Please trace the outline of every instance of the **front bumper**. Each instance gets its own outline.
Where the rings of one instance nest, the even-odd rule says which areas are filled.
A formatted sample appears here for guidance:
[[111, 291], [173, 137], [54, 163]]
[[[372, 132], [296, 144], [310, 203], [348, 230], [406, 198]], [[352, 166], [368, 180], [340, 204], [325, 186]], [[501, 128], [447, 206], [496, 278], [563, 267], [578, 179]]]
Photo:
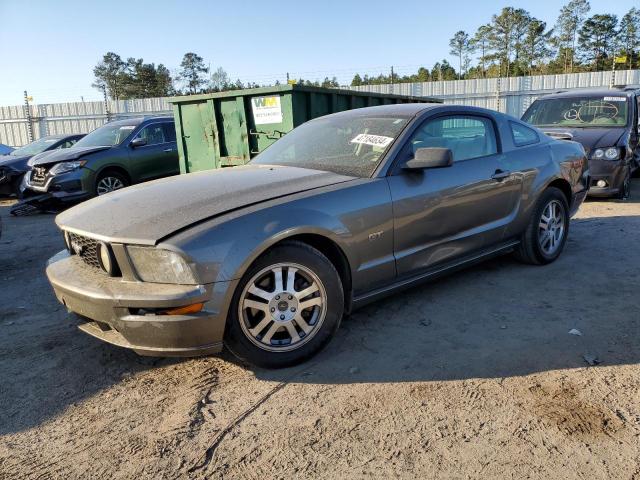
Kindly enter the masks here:
[[[131, 349], [142, 355], [159, 356], [195, 356], [221, 352], [228, 305], [235, 282], [222, 282], [206, 285], [174, 285], [129, 281], [109, 276], [84, 264], [82, 260], [63, 251], [50, 260], [46, 272], [58, 300], [73, 312], [89, 320], [79, 326], [81, 330], [108, 343]], [[138, 309], [150, 310], [185, 306], [205, 301], [204, 310], [195, 314], [183, 315], [139, 314]]]
[[[627, 169], [627, 164], [622, 161], [590, 160], [589, 164], [591, 176], [590, 186], [588, 192], [588, 196], [608, 197], [616, 195], [620, 192], [624, 181]], [[598, 187], [596, 182], [603, 180], [608, 184], [604, 187]]]
[[57, 175], [52, 175], [48, 174], [43, 184], [34, 184], [31, 179], [32, 171], [28, 172], [25, 177], [25, 186], [30, 190], [40, 193], [49, 193], [59, 200], [66, 202], [71, 202], [84, 200], [93, 196], [94, 174], [92, 170], [85, 168], [81, 168], [73, 171]]

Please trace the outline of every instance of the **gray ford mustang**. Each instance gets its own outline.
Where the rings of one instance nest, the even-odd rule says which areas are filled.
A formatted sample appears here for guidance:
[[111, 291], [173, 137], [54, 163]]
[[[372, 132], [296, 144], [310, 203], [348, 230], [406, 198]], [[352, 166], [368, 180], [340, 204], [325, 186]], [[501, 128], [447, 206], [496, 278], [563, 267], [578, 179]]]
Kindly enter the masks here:
[[139, 185], [90, 200], [57, 216], [68, 249], [51, 258], [46, 272], [59, 300], [84, 319], [80, 329], [100, 339], [145, 355], [184, 356], [219, 352], [225, 344], [234, 354], [257, 366], [278, 367], [295, 364], [318, 352], [334, 335], [344, 314], [381, 296], [491, 256], [514, 251], [527, 264], [548, 264], [560, 256], [567, 238], [570, 219], [584, 199], [590, 178], [582, 145], [552, 139], [540, 131], [507, 115], [477, 108], [445, 105], [403, 104], [358, 109], [314, 119], [293, 130], [245, 166], [179, 176]]

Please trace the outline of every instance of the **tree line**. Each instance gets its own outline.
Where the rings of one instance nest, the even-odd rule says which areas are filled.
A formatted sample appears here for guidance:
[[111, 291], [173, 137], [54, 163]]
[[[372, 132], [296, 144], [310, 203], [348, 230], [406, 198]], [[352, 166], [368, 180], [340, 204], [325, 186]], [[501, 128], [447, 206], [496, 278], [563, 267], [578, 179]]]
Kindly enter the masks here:
[[[105, 92], [112, 100], [119, 100], [203, 93], [258, 87], [256, 83], [250, 82], [246, 84], [239, 80], [233, 81], [221, 66], [210, 73], [210, 67], [206, 65], [203, 58], [195, 53], [189, 52], [184, 55], [177, 74], [172, 76], [168, 68], [162, 64], [146, 63], [141, 58], [137, 59], [132, 57], [123, 60], [121, 56], [113, 52], [107, 52], [93, 70], [95, 79], [92, 86]], [[183, 84], [182, 88], [176, 87], [178, 83]]]
[[482, 25], [473, 33], [457, 31], [450, 40], [450, 54], [455, 58], [456, 68], [445, 59], [436, 63], [432, 69], [421, 67], [415, 74], [393, 77], [391, 73], [372, 76], [356, 74], [351, 82], [352, 86], [375, 84], [500, 77], [610, 70], [614, 68], [639, 68], [640, 10], [634, 7], [619, 19], [617, 15], [608, 13], [589, 15], [591, 8], [588, 0], [571, 0], [561, 8], [555, 24], [551, 27], [522, 8], [506, 7], [492, 16], [490, 22]]
[[[609, 70], [615, 67], [631, 69], [640, 67], [640, 10], [634, 7], [620, 18], [614, 14], [590, 14], [591, 8], [588, 0], [571, 0], [560, 9], [556, 23], [549, 27], [546, 22], [536, 18], [523, 8], [506, 7], [472, 33], [459, 30], [450, 40], [449, 45], [455, 66], [446, 59], [439, 61], [431, 68], [421, 67], [410, 75], [384, 74], [370, 76], [356, 73], [351, 82], [352, 86], [394, 83], [483, 78]], [[105, 90], [111, 99], [126, 99], [215, 92], [258, 87], [256, 82], [243, 83], [240, 79], [233, 81], [223, 68], [211, 69], [200, 56], [192, 52], [184, 54], [177, 73], [172, 76], [168, 68], [161, 64], [147, 63], [141, 58], [130, 57], [125, 60], [114, 52], [107, 52], [94, 68], [94, 87]], [[310, 86], [339, 87], [338, 78], [326, 76], [322, 81], [299, 78], [291, 82]]]

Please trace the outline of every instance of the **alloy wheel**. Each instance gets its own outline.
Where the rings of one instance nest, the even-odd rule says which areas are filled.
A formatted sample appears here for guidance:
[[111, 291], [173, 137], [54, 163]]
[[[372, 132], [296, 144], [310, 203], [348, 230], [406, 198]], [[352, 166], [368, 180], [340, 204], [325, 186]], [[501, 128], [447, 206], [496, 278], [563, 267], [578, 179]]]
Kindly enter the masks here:
[[109, 176], [101, 178], [97, 185], [96, 189], [97, 195], [102, 195], [125, 187], [124, 183], [120, 178]]
[[263, 350], [284, 352], [297, 349], [311, 340], [319, 330], [326, 315], [327, 299], [325, 288], [318, 276], [306, 266], [290, 263], [280, 263], [261, 270], [248, 281], [243, 290], [238, 305], [241, 328], [246, 337], [254, 344]]
[[538, 231], [538, 239], [539, 245], [544, 254], [551, 256], [559, 249], [562, 243], [565, 232], [565, 217], [563, 207], [558, 200], [551, 200], [544, 208], [540, 219]]

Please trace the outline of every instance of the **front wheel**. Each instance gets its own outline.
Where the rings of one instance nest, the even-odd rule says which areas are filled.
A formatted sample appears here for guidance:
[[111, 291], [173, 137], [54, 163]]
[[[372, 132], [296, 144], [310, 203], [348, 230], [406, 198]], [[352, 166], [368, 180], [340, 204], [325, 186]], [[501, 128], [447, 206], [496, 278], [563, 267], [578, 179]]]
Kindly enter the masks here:
[[521, 238], [521, 242], [516, 251], [516, 256], [525, 263], [541, 265], [551, 263], [559, 257], [565, 245], [569, 229], [569, 211], [566, 197], [562, 191], [554, 187], [549, 187], [542, 194], [537, 202], [528, 225]]
[[624, 178], [618, 192], [617, 197], [618, 199], [625, 200], [629, 198], [630, 192], [631, 170], [630, 165], [626, 170]]
[[233, 299], [225, 333], [225, 342], [228, 349], [238, 357], [260, 367], [279, 368], [294, 365], [308, 359], [325, 346], [338, 329], [344, 310], [344, 295], [341, 280], [334, 266], [322, 253], [306, 244], [298, 242], [288, 242], [274, 248], [258, 259], [242, 278]]
[[127, 187], [129, 185], [129, 181], [125, 176], [118, 172], [107, 171], [107, 172], [101, 174], [96, 183], [96, 194], [99, 196]]

